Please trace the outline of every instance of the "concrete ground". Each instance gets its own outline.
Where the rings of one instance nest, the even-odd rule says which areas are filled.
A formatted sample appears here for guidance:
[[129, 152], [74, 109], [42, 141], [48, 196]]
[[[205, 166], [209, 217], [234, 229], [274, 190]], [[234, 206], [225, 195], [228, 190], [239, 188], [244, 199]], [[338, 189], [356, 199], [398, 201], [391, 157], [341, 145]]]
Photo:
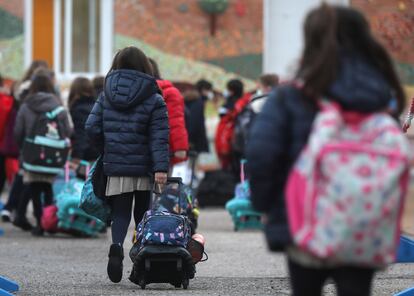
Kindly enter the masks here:
[[[107, 254], [110, 242], [109, 234], [95, 239], [76, 239], [65, 236], [46, 236], [42, 238], [34, 238], [28, 233], [23, 232], [7, 224], [0, 224], [6, 234], [0, 238], [0, 274], [16, 280], [21, 286], [20, 296], [91, 295], [194, 295], [290, 295], [290, 289], [283, 256], [268, 253], [261, 233], [253, 231], [232, 232], [233, 227], [228, 215], [224, 210], [214, 209], [202, 209], [199, 232], [205, 235], [207, 241], [206, 248], [210, 258], [207, 262], [198, 264], [196, 278], [190, 282], [189, 290], [176, 289], [169, 285], [157, 284], [148, 285], [145, 292], [127, 280], [132, 264], [126, 255], [124, 265], [124, 278], [120, 284], [111, 284], [106, 274]], [[413, 265], [395, 264], [385, 272], [379, 273], [374, 284], [374, 296], [389, 296], [414, 285]], [[332, 285], [327, 286], [325, 295], [334, 295]], [[128, 239], [125, 246], [126, 253], [132, 245]]]

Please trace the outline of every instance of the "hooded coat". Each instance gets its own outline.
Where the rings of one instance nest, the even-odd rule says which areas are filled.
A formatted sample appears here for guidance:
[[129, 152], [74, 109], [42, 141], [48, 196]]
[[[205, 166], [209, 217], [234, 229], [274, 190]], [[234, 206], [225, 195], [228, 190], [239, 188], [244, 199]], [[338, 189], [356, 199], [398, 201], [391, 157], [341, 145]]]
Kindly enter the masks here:
[[[310, 98], [306, 98], [298, 89], [292, 86], [283, 86], [277, 88], [269, 97], [261, 113], [257, 116], [250, 132], [247, 148], [248, 170], [250, 177], [252, 196], [252, 203], [255, 209], [267, 214], [268, 220], [265, 230], [269, 245], [272, 250], [278, 251], [282, 250], [291, 243], [291, 239], [288, 226], [284, 198], [284, 190], [290, 170], [302, 150], [306, 144], [311, 130], [312, 124], [318, 110]], [[341, 61], [339, 73], [324, 97], [340, 104], [342, 108], [363, 113], [370, 113], [386, 109], [392, 97], [392, 92], [390, 86], [381, 74], [361, 58], [354, 56], [344, 56]]]
[[85, 124], [88, 117], [95, 103], [95, 97], [81, 97], [71, 106], [70, 111], [71, 116], [74, 127], [74, 132], [72, 138], [73, 141], [72, 146], [72, 158], [90, 161], [95, 160], [99, 157], [99, 151], [93, 144], [90, 140], [86, 133], [85, 128]]
[[156, 172], [169, 172], [169, 132], [168, 117], [166, 105], [161, 95], [155, 79], [149, 75], [133, 70], [122, 69], [111, 71], [107, 76], [105, 80], [104, 92], [100, 95], [91, 112], [86, 123], [86, 131], [88, 135], [104, 152], [103, 156], [104, 172], [106, 176], [122, 176], [141, 177], [148, 176]]
[[[188, 135], [186, 127], [185, 118], [185, 114], [184, 99], [179, 91], [170, 81], [166, 80], [157, 80], [158, 85], [162, 91], [164, 100], [165, 100], [168, 111], [169, 122], [170, 130], [169, 142], [170, 146], [170, 151], [173, 155], [173, 153], [179, 151], [189, 151]], [[177, 163], [185, 159], [178, 159], [172, 156], [172, 163]]]
[[203, 100], [197, 92], [189, 91], [185, 96], [186, 120], [186, 128], [187, 128], [190, 146], [190, 149], [199, 153], [204, 152], [209, 152], [209, 145], [207, 137], [206, 124], [205, 126], [204, 104]]
[[[34, 126], [37, 119], [40, 114], [49, 112], [61, 106], [61, 101], [53, 94], [40, 92], [33, 95], [28, 95], [24, 101], [23, 105], [20, 108], [17, 115], [15, 128], [14, 129], [14, 133], [15, 139], [20, 148], [23, 148], [24, 139], [29, 136], [31, 131]], [[65, 138], [70, 138], [71, 134], [71, 130], [68, 117], [68, 113], [64, 111], [59, 113], [57, 117], [58, 124], [60, 125], [61, 136]]]

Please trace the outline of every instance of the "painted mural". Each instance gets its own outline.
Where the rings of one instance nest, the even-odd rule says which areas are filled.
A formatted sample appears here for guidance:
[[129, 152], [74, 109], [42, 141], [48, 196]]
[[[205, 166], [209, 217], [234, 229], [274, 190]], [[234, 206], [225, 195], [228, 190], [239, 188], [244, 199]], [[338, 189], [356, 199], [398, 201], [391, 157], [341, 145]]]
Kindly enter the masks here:
[[23, 27], [23, 0], [7, 1], [9, 0], [0, 0], [0, 74], [9, 78], [14, 79], [20, 78], [23, 72], [24, 46]]
[[401, 78], [405, 84], [414, 85], [414, 1], [376, 0], [352, 0], [351, 4], [365, 13], [370, 22], [373, 31], [380, 40], [392, 54]]
[[201, 78], [205, 78], [213, 81], [216, 88], [223, 89], [227, 80], [234, 77], [242, 78], [250, 89], [254, 86], [254, 80], [261, 74], [262, 68], [263, 35], [262, 30], [262, 0], [206, 0], [202, 1], [194, 0], [149, 0], [145, 1], [129, 0], [115, 0], [115, 15], [116, 49], [129, 44], [134, 44], [147, 48], [146, 53], [159, 61], [163, 76], [168, 79], [193, 82]]
[[[263, 43], [262, 18], [263, 0], [114, 0], [114, 51], [124, 46], [135, 45], [144, 49], [147, 54], [160, 62], [163, 77], [173, 80], [193, 82], [203, 77], [213, 81], [217, 89], [223, 89], [227, 80], [236, 77], [242, 78], [249, 87], [253, 87], [255, 79], [261, 74]], [[401, 77], [405, 84], [414, 85], [414, 1], [374, 0], [351, 0], [351, 5], [363, 11], [369, 20], [376, 35], [392, 54]], [[24, 24], [23, 17], [24, 13], [23, 0], [0, 0], [0, 74], [16, 80], [23, 74], [24, 41], [23, 32]]]

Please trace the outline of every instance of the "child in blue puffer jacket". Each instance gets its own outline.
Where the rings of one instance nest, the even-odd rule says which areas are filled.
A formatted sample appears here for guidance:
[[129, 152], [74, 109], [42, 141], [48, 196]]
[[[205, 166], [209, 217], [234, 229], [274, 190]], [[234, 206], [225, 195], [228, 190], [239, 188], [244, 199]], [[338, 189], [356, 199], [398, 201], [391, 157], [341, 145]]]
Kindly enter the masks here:
[[167, 108], [154, 78], [149, 60], [143, 52], [135, 47], [128, 47], [119, 51], [114, 58], [112, 67], [105, 79], [104, 91], [99, 97], [92, 110], [86, 123], [86, 130], [90, 138], [104, 151], [103, 156], [104, 173], [107, 177], [106, 195], [112, 207], [112, 244], [110, 248], [107, 272], [111, 282], [121, 282], [123, 267], [123, 244], [131, 220], [132, 204], [134, 200], [134, 219], [136, 225], [140, 222], [145, 212], [149, 208], [152, 188], [152, 176], [157, 184], [162, 184], [166, 183], [169, 166], [169, 130]]

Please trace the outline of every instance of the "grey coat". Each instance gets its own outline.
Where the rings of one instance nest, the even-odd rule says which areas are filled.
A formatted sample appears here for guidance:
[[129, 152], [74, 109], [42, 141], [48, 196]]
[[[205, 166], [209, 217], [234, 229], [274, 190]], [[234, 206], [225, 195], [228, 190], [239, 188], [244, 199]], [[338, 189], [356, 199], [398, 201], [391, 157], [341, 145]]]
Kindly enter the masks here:
[[[25, 100], [23, 105], [20, 108], [18, 112], [14, 132], [15, 139], [21, 149], [23, 146], [24, 140], [30, 133], [34, 125], [39, 114], [49, 112], [62, 105], [60, 101], [55, 95], [48, 93], [36, 93], [36, 94], [28, 96]], [[68, 117], [68, 113], [65, 111], [59, 114], [57, 118], [62, 132], [62, 136], [69, 138], [72, 132], [70, 126]]]

